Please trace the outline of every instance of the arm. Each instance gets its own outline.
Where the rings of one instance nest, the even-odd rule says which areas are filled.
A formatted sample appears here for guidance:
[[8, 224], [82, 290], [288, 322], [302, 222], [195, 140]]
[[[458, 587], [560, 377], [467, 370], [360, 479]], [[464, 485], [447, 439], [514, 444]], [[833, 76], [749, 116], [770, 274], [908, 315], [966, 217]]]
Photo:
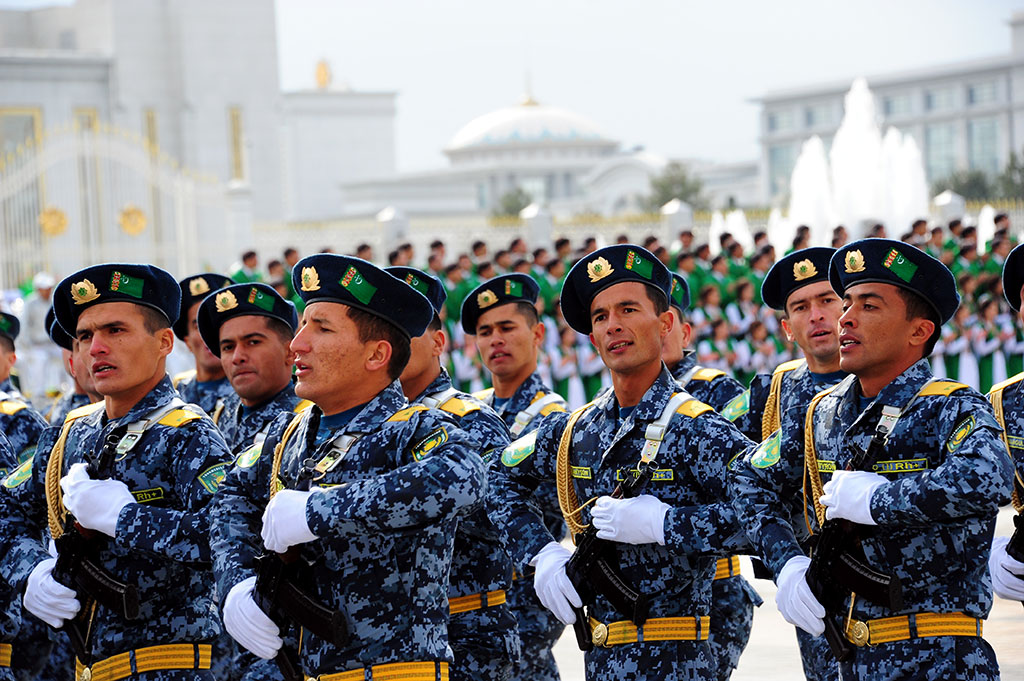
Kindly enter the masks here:
[[0, 487], [0, 575], [16, 592], [23, 592], [28, 575], [38, 563], [50, 557], [41, 539], [47, 523], [44, 477], [50, 451], [58, 433], [58, 429], [48, 429], [41, 437], [36, 455], [9, 474]]

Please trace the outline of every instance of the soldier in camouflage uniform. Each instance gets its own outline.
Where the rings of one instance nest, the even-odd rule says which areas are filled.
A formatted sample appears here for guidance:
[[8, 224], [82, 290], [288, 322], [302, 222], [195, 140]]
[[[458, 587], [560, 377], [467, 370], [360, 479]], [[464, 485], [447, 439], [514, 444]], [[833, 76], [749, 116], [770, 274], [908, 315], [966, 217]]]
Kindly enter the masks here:
[[213, 291], [234, 284], [232, 280], [222, 275], [203, 273], [184, 278], [179, 282], [181, 302], [180, 312], [173, 328], [175, 334], [186, 346], [195, 358], [196, 368], [175, 375], [172, 379], [173, 385], [186, 402], [198, 405], [211, 416], [221, 398], [226, 398], [232, 394], [232, 389], [218, 358], [212, 354], [200, 335], [196, 317], [200, 303]]
[[[749, 639], [755, 606], [760, 606], [763, 601], [740, 572], [739, 556], [718, 558], [712, 589], [711, 631], [707, 640], [716, 669], [715, 679], [725, 681], [730, 678]], [[692, 330], [684, 315], [690, 303], [689, 288], [684, 278], [672, 272], [673, 279], [669, 299], [670, 309], [675, 321], [663, 344], [662, 359], [678, 383], [693, 397], [721, 413], [727, 404], [742, 394], [745, 390], [740, 383], [721, 370], [702, 367], [696, 363], [695, 352], [687, 349], [690, 345]]]
[[[449, 642], [454, 654], [454, 662], [450, 669], [450, 678], [458, 681], [505, 680], [510, 677], [521, 652], [516, 620], [506, 600], [512, 577], [512, 564], [484, 508], [480, 507], [459, 521], [449, 583]], [[440, 357], [448, 341], [440, 318], [447, 295], [441, 282], [429, 274], [409, 267], [390, 267], [385, 269], [427, 297], [435, 313], [425, 333], [411, 341], [411, 358], [400, 378], [404, 392], [412, 404], [430, 406], [451, 415], [490, 468], [510, 441], [507, 426], [492, 409], [471, 395], [455, 390], [447, 373], [441, 366]]]
[[[464, 333], [475, 336], [482, 361], [491, 374], [494, 386], [475, 395], [495, 410], [509, 428], [513, 439], [535, 431], [542, 419], [550, 414], [565, 411], [564, 399], [545, 385], [537, 370], [538, 352], [544, 341], [545, 325], [540, 321], [535, 308], [540, 286], [530, 277], [519, 272], [493, 278], [477, 287], [463, 301], [460, 318]], [[564, 625], [540, 603], [534, 592], [532, 570], [526, 564], [515, 564], [514, 582], [508, 592], [508, 601], [518, 623], [522, 654], [511, 678], [521, 681], [558, 681], [559, 675], [551, 649], [564, 630]], [[558, 509], [554, 483], [543, 484], [535, 497], [549, 531], [558, 539], [565, 537], [565, 526]]]
[[65, 369], [73, 382], [73, 388], [58, 398], [52, 405], [46, 418], [51, 427], [58, 427], [63, 424], [65, 417], [72, 410], [103, 399], [101, 395], [95, 393], [93, 381], [87, 370], [87, 359], [79, 354], [76, 339], [63, 330], [57, 322], [51, 307], [46, 316], [46, 323], [50, 339], [61, 348]]
[[[804, 418], [783, 413], [783, 427], [737, 464], [733, 482], [734, 501], [750, 536], [779, 584], [777, 604], [785, 619], [817, 637], [824, 631], [824, 617], [831, 618], [853, 646], [853, 657], [839, 664], [842, 679], [887, 680], [998, 679], [998, 668], [992, 648], [981, 637], [983, 621], [991, 608], [992, 597], [987, 558], [999, 505], [1010, 497], [1012, 470], [995, 420], [982, 395], [962, 384], [933, 379], [927, 359], [944, 323], [960, 303], [953, 276], [939, 261], [897, 240], [867, 239], [844, 246], [832, 258], [829, 271], [832, 287], [843, 297], [845, 311], [840, 320], [841, 367], [853, 374], [813, 399]], [[867, 563], [878, 572], [899, 577], [904, 605], [897, 612], [850, 594], [839, 612], [826, 612], [809, 589], [805, 576], [810, 562], [803, 547], [809, 533], [817, 533], [826, 519], [842, 518], [862, 527], [861, 544]], [[859, 470], [848, 469], [854, 456], [866, 450], [872, 438], [883, 445], [882, 454]]]
[[[721, 410], [752, 440], [759, 443], [779, 428], [783, 415], [792, 413], [801, 418], [815, 394], [838, 383], [846, 374], [839, 367], [838, 319], [842, 312], [841, 300], [828, 282], [828, 266], [835, 249], [814, 247], [792, 252], [772, 266], [762, 285], [762, 297], [765, 304], [781, 313], [783, 331], [802, 351], [804, 358], [783, 363], [771, 374], [758, 374], [752, 380], [748, 390]], [[811, 636], [798, 627], [796, 631], [805, 676], [808, 681], [838, 681], [838, 668], [823, 638]], [[755, 559], [755, 577], [772, 578], [771, 574]]]
[[[0, 596], [2, 600], [0, 607], [0, 681], [14, 681], [15, 677], [12, 672], [12, 652], [23, 620], [20, 594], [4, 583], [0, 583]], [[17, 467], [17, 459], [12, 448], [4, 435], [0, 432], [0, 469], [7, 471]]]
[[[305, 586], [310, 597], [344, 616], [349, 642], [338, 646], [305, 630], [298, 659], [303, 675], [324, 678], [401, 678], [405, 681], [441, 681], [451, 660], [446, 633], [449, 612], [447, 578], [458, 516], [481, 501], [486, 482], [482, 458], [448, 415], [419, 405], [409, 407], [397, 379], [409, 358], [409, 338], [422, 335], [434, 312], [422, 294], [364, 260], [321, 253], [298, 262], [292, 279], [305, 304], [302, 324], [291, 346], [296, 356], [296, 394], [316, 404], [297, 416], [283, 414], [264, 440], [237, 459], [214, 502], [211, 541], [219, 593], [226, 594], [222, 604], [225, 628], [241, 645], [266, 660], [276, 656], [284, 644], [281, 629], [259, 609], [252, 595], [256, 580], [255, 558], [265, 550], [282, 553], [299, 544], [310, 578]], [[295, 489], [302, 468], [316, 486], [310, 491]]]
[[[60, 430], [48, 429], [36, 454], [6, 478], [0, 492], [0, 575], [23, 596], [25, 609], [55, 628], [73, 619], [86, 629], [90, 668], [77, 661], [76, 677], [87, 681], [93, 674], [106, 679], [210, 679], [211, 642], [219, 629], [212, 589], [206, 505], [212, 498], [229, 457], [225, 443], [208, 416], [181, 403], [164, 370], [165, 359], [173, 347], [172, 324], [178, 312], [178, 288], [170, 274], [149, 265], [113, 264], [89, 267], [61, 281], [53, 295], [57, 321], [64, 329], [74, 329], [104, 402], [71, 412]], [[83, 527], [110, 538], [97, 549], [96, 560], [113, 575], [139, 590], [139, 617], [129, 622], [119, 613], [102, 606], [82, 612], [84, 596], [53, 577], [55, 562], [40, 539], [47, 528], [56, 539], [71, 529], [68, 513]], [[103, 447], [116, 447], [106, 478], [92, 479], [87, 462], [95, 464]]]
[[[714, 679], [716, 665], [707, 646], [715, 556], [744, 549], [747, 543], [725, 494], [726, 464], [752, 445], [731, 423], [681, 390], [661, 360], [662, 343], [676, 318], [667, 310], [671, 278], [667, 269], [649, 252], [635, 245], [621, 245], [598, 250], [579, 261], [569, 274], [561, 294], [562, 313], [572, 329], [588, 334], [612, 374], [613, 389], [571, 415], [553, 414], [534, 433], [511, 444], [491, 476], [492, 518], [505, 533], [515, 560], [536, 566], [535, 586], [540, 600], [568, 625], [577, 619], [572, 607], [582, 603], [564, 569], [571, 552], [554, 539], [530, 505], [539, 482], [557, 479], [559, 499], [567, 522], [576, 533], [591, 522], [601, 538], [612, 541], [623, 578], [649, 599], [649, 617], [638, 628], [601, 593], [588, 613], [594, 649], [586, 654], [587, 679], [649, 680]], [[606, 496], [642, 462], [657, 468], [642, 495], [624, 501]]]
[[[1024, 390], [1024, 373], [1020, 373], [993, 387], [988, 396], [999, 424], [1003, 429], [1003, 441], [1015, 465], [1015, 482], [1012, 502], [1018, 514], [1024, 513], [1024, 504], [1022, 500], [1024, 492]], [[995, 593], [1002, 598], [1024, 602], [1024, 563], [1011, 558], [1007, 553], [1008, 536], [994, 537], [989, 563]], [[1024, 247], [1018, 246], [1008, 256], [1004, 264], [1002, 275], [1004, 297], [1024, 324], [1024, 315], [1021, 311], [1021, 294], [1024, 289]]]
[[0, 313], [0, 431], [6, 436], [20, 463], [31, 457], [41, 433], [48, 426], [46, 421], [11, 384], [10, 374], [16, 360], [15, 341], [20, 331], [20, 324], [17, 318], [7, 313]]
[[271, 423], [283, 412], [296, 413], [303, 402], [295, 394], [291, 378], [293, 355], [289, 346], [298, 325], [296, 307], [265, 283], [231, 285], [208, 296], [200, 305], [197, 315], [199, 333], [210, 352], [220, 360], [233, 392], [217, 404], [212, 415], [232, 451], [237, 453], [254, 442], [257, 437], [265, 437]]

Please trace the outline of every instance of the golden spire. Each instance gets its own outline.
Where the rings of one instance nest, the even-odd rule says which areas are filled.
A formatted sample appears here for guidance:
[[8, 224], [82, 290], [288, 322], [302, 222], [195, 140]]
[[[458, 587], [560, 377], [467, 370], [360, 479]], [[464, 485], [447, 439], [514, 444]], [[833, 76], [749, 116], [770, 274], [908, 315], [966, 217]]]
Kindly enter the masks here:
[[537, 106], [540, 104], [532, 97], [531, 76], [529, 70], [527, 70], [525, 76], [525, 92], [519, 104], [523, 106]]
[[317, 64], [315, 74], [318, 90], [327, 90], [331, 84], [332, 76], [330, 67], [326, 59], [321, 59]]

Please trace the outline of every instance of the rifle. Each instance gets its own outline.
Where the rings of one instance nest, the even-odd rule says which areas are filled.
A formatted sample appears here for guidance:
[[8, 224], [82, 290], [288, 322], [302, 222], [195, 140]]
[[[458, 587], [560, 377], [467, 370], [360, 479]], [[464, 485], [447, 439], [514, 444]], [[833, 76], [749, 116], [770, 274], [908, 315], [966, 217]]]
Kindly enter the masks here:
[[[265, 552], [257, 558], [257, 575], [252, 597], [258, 607], [277, 624], [283, 633], [293, 624], [307, 630], [338, 647], [344, 647], [350, 638], [343, 611], [328, 608], [309, 596], [297, 583], [305, 582], [302, 572], [315, 561], [302, 556], [302, 545], [292, 545], [285, 553]], [[302, 681], [306, 678], [301, 669], [297, 652], [282, 647], [274, 658], [285, 681]], [[294, 489], [306, 492], [310, 489], [316, 462], [312, 459], [305, 459], [297, 475]], [[313, 412], [307, 432], [309, 444], [315, 440], [319, 422], [319, 412]], [[264, 444], [272, 449], [277, 445], [269, 439]]]
[[[126, 620], [135, 620], [139, 615], [139, 597], [137, 587], [117, 580], [99, 561], [98, 554], [109, 540], [101, 533], [85, 528], [70, 515], [66, 518], [63, 534], [55, 540], [57, 556], [53, 574], [55, 581], [77, 592], [82, 606], [78, 614], [56, 630], [67, 632], [74, 653], [85, 666], [91, 665], [92, 657], [88, 642], [93, 614], [97, 604], [112, 610]], [[91, 479], [109, 479], [121, 435], [121, 429], [116, 429], [108, 435], [98, 456], [88, 462], [87, 470]]]
[[[577, 538], [575, 551], [565, 566], [566, 574], [582, 601], [582, 607], [573, 608], [576, 619], [573, 626], [578, 646], [584, 653], [593, 649], [593, 638], [585, 608], [594, 604], [597, 594], [604, 595], [616, 609], [625, 614], [638, 626], [642, 626], [648, 615], [648, 600], [646, 595], [638, 592], [622, 577], [615, 563], [616, 551], [614, 542], [598, 538], [596, 529], [591, 525]], [[652, 478], [657, 465], [655, 461], [641, 459], [636, 476], [627, 475], [611, 494], [612, 498], [631, 498], [639, 495]]]
[[[827, 609], [824, 620], [826, 640], [836, 660], [842, 662], [852, 657], [853, 649], [833, 617], [842, 612], [844, 604], [851, 592], [871, 602], [891, 610], [899, 610], [903, 607], [902, 587], [898, 576], [880, 573], [867, 565], [861, 542], [866, 527], [842, 519], [826, 520], [812, 547], [811, 562], [806, 574], [806, 580], [814, 596]], [[866, 450], [855, 452], [845, 470], [864, 470], [880, 458], [883, 453], [886, 439], [900, 411], [888, 406], [883, 408], [883, 415]]]
[[1006, 547], [1006, 551], [1008, 556], [1019, 562], [1024, 562], [1024, 512], [1019, 504], [1021, 489], [1018, 476], [1014, 477], [1014, 491], [1013, 498], [1014, 504], [1018, 511], [1013, 520], [1015, 529]]

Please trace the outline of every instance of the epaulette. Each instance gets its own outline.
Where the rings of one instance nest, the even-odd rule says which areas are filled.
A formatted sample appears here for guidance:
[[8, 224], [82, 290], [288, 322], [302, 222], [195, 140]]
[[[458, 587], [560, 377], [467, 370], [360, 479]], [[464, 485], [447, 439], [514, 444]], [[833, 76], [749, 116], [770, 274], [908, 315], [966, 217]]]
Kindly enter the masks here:
[[1024, 371], [1003, 381], [993, 386], [988, 394], [990, 396], [994, 393], [1003, 391], [1009, 387], [1024, 380]]
[[721, 376], [725, 375], [724, 371], [712, 368], [701, 368], [690, 378], [693, 380], [712, 381]]
[[546, 416], [552, 413], [559, 412], [566, 412], [565, 401], [561, 396], [556, 393], [547, 393], [540, 391], [534, 397], [530, 404], [532, 405], [544, 400], [547, 395], [547, 403], [536, 413], [541, 416]]
[[305, 399], [301, 399], [296, 405], [293, 410], [293, 413], [299, 413], [309, 409], [314, 405], [313, 401]]
[[428, 408], [422, 405], [412, 405], [396, 413], [386, 420], [389, 422], [402, 422], [409, 421], [413, 414], [420, 411], [426, 411]]
[[105, 402], [102, 400], [76, 408], [69, 411], [65, 418], [65, 423], [92, 414], [105, 406]]
[[158, 424], [173, 427], [179, 427], [195, 420], [201, 419], [203, 416], [187, 409], [174, 409], [157, 421]]
[[481, 409], [480, 405], [474, 402], [462, 399], [457, 397], [453, 397], [437, 407], [439, 409], [443, 411], [454, 415], [458, 417], [463, 417], [468, 414]]
[[773, 370], [772, 374], [774, 375], [779, 373], [783, 373], [797, 369], [806, 362], [803, 358], [790, 360], [779, 365]]
[[493, 388], [488, 388], [472, 393], [473, 397], [487, 403], [493, 394], [495, 388], [491, 387]]
[[932, 382], [924, 387], [919, 393], [920, 396], [948, 396], [954, 392], [969, 387], [965, 384], [952, 381], [938, 380]]
[[708, 411], [714, 411], [712, 407], [696, 399], [690, 399], [683, 403], [675, 412], [681, 414], [694, 418]]
[[197, 374], [195, 368], [190, 370], [184, 371], [177, 374], [172, 377], [172, 385], [176, 388], [182, 382], [188, 380], [192, 378]]
[[0, 403], [0, 413], [7, 415], [13, 415], [26, 408], [28, 405], [19, 400], [5, 400]]

